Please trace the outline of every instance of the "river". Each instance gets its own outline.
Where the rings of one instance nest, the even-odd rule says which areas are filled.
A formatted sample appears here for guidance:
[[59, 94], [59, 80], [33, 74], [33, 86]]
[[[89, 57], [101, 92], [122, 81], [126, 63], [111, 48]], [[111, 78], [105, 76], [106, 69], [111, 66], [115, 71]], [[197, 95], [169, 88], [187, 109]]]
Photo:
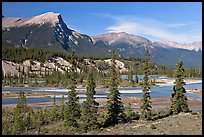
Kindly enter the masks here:
[[[2, 87], [2, 92], [12, 92], [17, 93], [21, 91], [23, 91], [26, 93], [38, 92], [51, 93], [56, 94], [67, 95], [68, 93], [68, 89], [64, 88], [52, 87]], [[155, 87], [151, 87], [150, 90], [150, 95], [152, 98], [169, 97], [170, 97], [172, 92], [173, 86], [157, 86]], [[141, 91], [142, 89], [143, 88], [138, 88], [132, 87], [134, 88], [118, 88], [118, 89], [121, 93], [121, 98], [132, 97], [142, 97], [143, 93], [134, 91]], [[48, 102], [52, 102], [54, 98], [50, 97], [27, 97], [27, 103], [33, 103]], [[95, 97], [98, 98], [107, 98], [105, 97], [109, 94], [108, 90], [110, 89], [106, 88], [96, 88], [96, 93]], [[202, 82], [198, 82], [200, 83], [195, 83], [184, 85], [185, 89], [202, 89]], [[16, 104], [18, 99], [16, 98], [2, 98], [2, 104]], [[86, 92], [86, 88], [77, 88], [76, 90], [78, 91], [79, 99], [84, 99], [85, 97]], [[202, 96], [190, 93], [186, 93], [187, 98], [188, 97], [195, 98], [201, 100], [202, 100]], [[56, 97], [56, 101], [61, 101], [61, 97]], [[102, 92], [98, 90], [103, 90], [103, 92]], [[68, 98], [65, 98], [65, 102], [67, 99]]]

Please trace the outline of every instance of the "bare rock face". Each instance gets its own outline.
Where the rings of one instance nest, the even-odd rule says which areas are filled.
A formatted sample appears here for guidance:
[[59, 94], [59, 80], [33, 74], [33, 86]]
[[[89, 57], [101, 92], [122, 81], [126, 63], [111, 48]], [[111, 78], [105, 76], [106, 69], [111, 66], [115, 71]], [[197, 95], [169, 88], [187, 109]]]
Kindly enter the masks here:
[[[62, 73], [63, 74], [65, 74], [65, 71], [69, 70], [71, 68], [71, 64], [66, 60], [60, 57], [56, 57], [43, 62], [34, 61], [30, 60], [26, 60], [21, 63], [20, 64], [9, 61], [3, 60], [2, 63], [2, 70], [4, 75], [5, 75], [9, 74], [13, 76], [15, 75], [19, 76], [20, 73], [24, 70], [25, 75], [26, 74], [31, 73], [41, 74], [45, 74], [45, 69], [51, 73], [55, 70], [56, 70]], [[129, 69], [125, 68], [125, 64], [122, 61], [116, 60], [116, 67], [117, 71], [122, 72], [127, 72], [128, 70]], [[95, 64], [91, 63], [88, 59], [84, 59], [84, 60], [88, 66], [95, 67], [98, 72], [99, 70]], [[100, 62], [104, 62], [111, 66], [111, 59], [108, 59], [103, 61], [101, 60], [93, 60], [95, 63]], [[77, 72], [81, 72], [82, 71], [78, 68], [77, 67]], [[109, 71], [108, 69], [107, 72]], [[20, 72], [19, 71], [20, 68]]]
[[11, 75], [12, 76], [17, 75], [18, 77], [19, 73], [17, 69], [18, 67], [20, 65], [9, 61], [3, 61], [2, 59], [2, 69], [4, 76], [7, 75]]
[[4, 29], [14, 27], [19, 27], [23, 26], [36, 24], [41, 25], [48, 23], [49, 23], [54, 26], [58, 23], [59, 23], [60, 15], [59, 13], [49, 12], [36, 16], [29, 18], [17, 18], [3, 17], [2, 20], [2, 29]]
[[[125, 66], [125, 64], [124, 63], [118, 60], [115, 60], [116, 64], [116, 69], [120, 72], [126, 72], [129, 70], [123, 66]], [[108, 60], [103, 60], [109, 64], [110, 67], [111, 65], [111, 59], [106, 59]]]
[[146, 45], [150, 45], [151, 43], [151, 41], [143, 37], [133, 35], [125, 33], [126, 32], [121, 32], [119, 33], [110, 33], [94, 36], [92, 37], [94, 42], [98, 41], [102, 41], [109, 45], [112, 45], [116, 43], [126, 43], [133, 46], [137, 45], [138, 43], [142, 43]]

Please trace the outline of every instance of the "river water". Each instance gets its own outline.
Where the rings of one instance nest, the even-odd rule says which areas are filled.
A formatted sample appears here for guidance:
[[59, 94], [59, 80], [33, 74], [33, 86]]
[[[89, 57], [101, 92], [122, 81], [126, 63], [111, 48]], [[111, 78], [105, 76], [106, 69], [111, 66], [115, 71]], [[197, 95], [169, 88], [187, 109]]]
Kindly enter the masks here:
[[[56, 94], [67, 95], [68, 93], [68, 89], [64, 88], [52, 87], [2, 87], [2, 91], [5, 92], [9, 92], [20, 93], [18, 92], [23, 91], [26, 93], [38, 92], [51, 93]], [[170, 97], [172, 92], [173, 86], [157, 86], [155, 87], [151, 87], [150, 91], [151, 89], [150, 95], [152, 98], [169, 97]], [[121, 98], [132, 97], [142, 97], [143, 93], [131, 93], [138, 90], [142, 90], [142, 88], [136, 88], [132, 87], [134, 88], [118, 88], [118, 90], [122, 92], [121, 94]], [[50, 97], [27, 97], [27, 103], [33, 103], [48, 102], [52, 102], [54, 98]], [[106, 88], [96, 88], [96, 93], [95, 97], [98, 98], [107, 98], [105, 97], [109, 94], [108, 90], [110, 89]], [[185, 89], [202, 89], [202, 81], [201, 83], [196, 83], [184, 85]], [[2, 104], [16, 104], [18, 99], [16, 98], [2, 98]], [[85, 97], [86, 92], [86, 88], [77, 88], [76, 90], [78, 91], [79, 99], [84, 99]], [[195, 94], [190, 93], [186, 93], [186, 96], [189, 97], [198, 99], [202, 100], [202, 96], [199, 96]], [[56, 100], [57, 101], [61, 101], [61, 97], [57, 97]], [[100, 90], [103, 90], [103, 92], [98, 91]], [[68, 98], [65, 98], [65, 102], [67, 99]]]

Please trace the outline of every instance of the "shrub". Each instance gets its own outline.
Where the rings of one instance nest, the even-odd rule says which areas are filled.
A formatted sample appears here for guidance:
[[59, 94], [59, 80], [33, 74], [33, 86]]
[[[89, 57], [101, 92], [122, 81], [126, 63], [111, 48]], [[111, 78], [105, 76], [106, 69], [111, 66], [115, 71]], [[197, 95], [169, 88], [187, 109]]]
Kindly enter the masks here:
[[150, 128], [152, 129], [156, 129], [155, 125], [153, 124], [151, 124]]

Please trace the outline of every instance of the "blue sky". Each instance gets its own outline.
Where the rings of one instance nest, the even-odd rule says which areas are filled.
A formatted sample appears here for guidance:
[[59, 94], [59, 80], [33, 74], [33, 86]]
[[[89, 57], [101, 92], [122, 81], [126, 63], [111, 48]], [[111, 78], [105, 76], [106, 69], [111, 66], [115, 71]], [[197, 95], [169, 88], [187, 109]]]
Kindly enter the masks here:
[[52, 11], [53, 12], [61, 13], [63, 19], [67, 26], [81, 33], [86, 34], [92, 36], [101, 34], [109, 32], [126, 32], [131, 34], [143, 36], [153, 41], [166, 40], [181, 42], [185, 42], [202, 41], [202, 2], [2, 2], [2, 12], [4, 16], [11, 17], [21, 17], [25, 18], [35, 16], [43, 13]]

